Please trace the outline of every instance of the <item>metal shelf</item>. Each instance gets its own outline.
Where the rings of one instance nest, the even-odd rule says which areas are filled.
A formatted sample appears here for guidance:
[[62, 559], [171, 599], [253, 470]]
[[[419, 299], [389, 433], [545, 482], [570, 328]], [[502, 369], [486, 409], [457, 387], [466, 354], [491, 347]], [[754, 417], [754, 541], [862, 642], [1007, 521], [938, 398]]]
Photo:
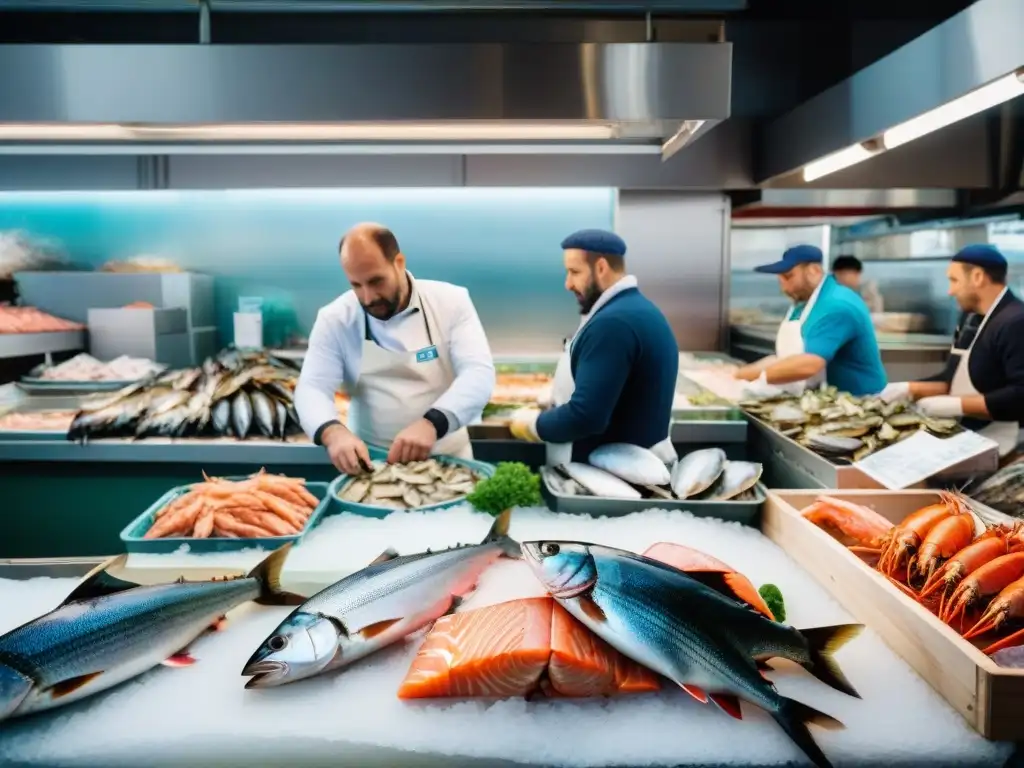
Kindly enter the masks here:
[[44, 355], [55, 352], [71, 351], [85, 348], [85, 332], [82, 330], [53, 332], [12, 334], [0, 334], [0, 359], [12, 358], [36, 355]]

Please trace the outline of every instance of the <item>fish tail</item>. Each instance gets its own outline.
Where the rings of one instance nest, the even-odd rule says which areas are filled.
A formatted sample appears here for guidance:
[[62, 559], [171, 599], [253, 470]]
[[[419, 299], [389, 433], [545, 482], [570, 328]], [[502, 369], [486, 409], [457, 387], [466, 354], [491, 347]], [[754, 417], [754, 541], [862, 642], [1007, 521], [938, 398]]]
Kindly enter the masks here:
[[773, 717], [786, 733], [818, 768], [834, 768], [813, 738], [807, 726], [809, 722], [831, 730], [841, 729], [845, 727], [841, 722], [830, 716], [793, 699], [781, 697], [781, 705]]
[[859, 635], [863, 628], [862, 624], [845, 624], [800, 630], [808, 644], [810, 659], [805, 668], [821, 681], [835, 689], [857, 698], [862, 698], [848, 680], [832, 655], [851, 640]]
[[279, 548], [273, 552], [262, 561], [248, 574], [248, 578], [254, 578], [260, 583], [261, 592], [254, 602], [264, 605], [301, 605], [306, 598], [286, 591], [281, 588], [281, 571], [293, 544], [289, 543]]
[[508, 535], [512, 513], [512, 509], [506, 509], [496, 518], [482, 544], [497, 543], [501, 548], [504, 556], [515, 559], [522, 558], [521, 544]]

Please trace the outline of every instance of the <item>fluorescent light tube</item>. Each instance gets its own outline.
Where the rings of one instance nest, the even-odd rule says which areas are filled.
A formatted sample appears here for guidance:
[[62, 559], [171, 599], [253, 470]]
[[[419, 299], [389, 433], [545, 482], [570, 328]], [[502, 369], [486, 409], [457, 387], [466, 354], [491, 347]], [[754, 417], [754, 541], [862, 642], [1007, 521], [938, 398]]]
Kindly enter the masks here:
[[520, 141], [609, 140], [616, 138], [618, 133], [614, 125], [583, 123], [539, 123], [508, 121], [483, 122], [389, 123], [261, 123], [168, 125], [57, 123], [24, 124], [0, 123], [0, 141], [137, 141], [160, 140], [195, 141], [362, 141]]
[[1024, 68], [1002, 77], [944, 104], [885, 131], [882, 140], [886, 149], [894, 148], [1024, 94]]
[[803, 178], [805, 182], [810, 182], [863, 161], [877, 154], [878, 150], [869, 149], [863, 144], [857, 143], [805, 165], [803, 171]]

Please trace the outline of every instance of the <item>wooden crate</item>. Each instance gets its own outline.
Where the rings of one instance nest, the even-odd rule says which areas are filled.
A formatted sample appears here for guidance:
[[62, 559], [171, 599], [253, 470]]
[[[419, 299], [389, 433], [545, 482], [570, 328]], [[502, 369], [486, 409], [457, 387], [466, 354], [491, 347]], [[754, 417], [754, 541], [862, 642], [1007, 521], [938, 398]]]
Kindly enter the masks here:
[[[1024, 705], [1024, 670], [1002, 667], [871, 568], [829, 534], [802, 518], [799, 512], [812, 504], [821, 491], [771, 491], [763, 510], [762, 531], [814, 577], [859, 621], [872, 629], [984, 737], [996, 740], [1024, 740], [1024, 718], [1019, 717]], [[870, 507], [895, 523], [923, 506], [939, 501], [936, 491], [841, 490], [829, 495]]]

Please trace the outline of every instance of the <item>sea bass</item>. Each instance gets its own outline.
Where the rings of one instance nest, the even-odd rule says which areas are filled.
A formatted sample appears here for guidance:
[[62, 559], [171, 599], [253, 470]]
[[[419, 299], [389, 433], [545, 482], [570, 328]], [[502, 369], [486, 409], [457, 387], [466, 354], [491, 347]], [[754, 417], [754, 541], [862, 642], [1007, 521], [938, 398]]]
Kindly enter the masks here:
[[346, 577], [316, 594], [289, 615], [260, 646], [244, 667], [242, 676], [252, 676], [245, 688], [271, 687], [307, 678], [348, 665], [402, 639], [446, 614], [454, 612], [463, 599], [474, 590], [480, 575], [500, 556], [520, 557], [519, 544], [507, 535], [511, 512], [507, 510], [498, 517], [481, 544], [461, 546], [442, 551], [400, 556], [393, 550], [387, 550], [365, 568]]
[[857, 695], [830, 655], [860, 631], [862, 625], [846, 625], [801, 631], [775, 622], [736, 600], [734, 593], [721, 585], [721, 573], [687, 573], [631, 552], [580, 542], [535, 541], [522, 543], [523, 556], [552, 597], [584, 625], [625, 656], [667, 677], [703, 703], [711, 700], [731, 716], [742, 719], [739, 703], [741, 698], [766, 710], [819, 768], [832, 766], [805, 726], [809, 721], [828, 727], [844, 727], [838, 721], [802, 703], [781, 696], [770, 681], [763, 677], [757, 661], [777, 656], [796, 660], [833, 687]]
[[627, 481], [639, 485], [664, 485], [670, 483], [670, 473], [664, 462], [653, 452], [640, 446], [624, 443], [614, 443], [600, 446], [589, 454], [588, 463]]
[[97, 568], [54, 610], [0, 637], [0, 720], [61, 706], [87, 697], [135, 677], [160, 664], [183, 667], [195, 661], [184, 649], [234, 608], [250, 600], [263, 604], [296, 605], [304, 598], [281, 591], [279, 575], [291, 545], [284, 546], [267, 557], [249, 575], [231, 579], [142, 586], [114, 578], [107, 571], [127, 557], [122, 556]]
[[711, 487], [722, 473], [726, 465], [727, 457], [724, 451], [719, 448], [710, 448], [692, 452], [679, 460], [671, 470], [671, 484], [674, 495], [681, 499], [686, 499], [701, 493]]

